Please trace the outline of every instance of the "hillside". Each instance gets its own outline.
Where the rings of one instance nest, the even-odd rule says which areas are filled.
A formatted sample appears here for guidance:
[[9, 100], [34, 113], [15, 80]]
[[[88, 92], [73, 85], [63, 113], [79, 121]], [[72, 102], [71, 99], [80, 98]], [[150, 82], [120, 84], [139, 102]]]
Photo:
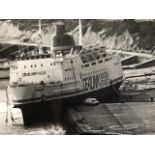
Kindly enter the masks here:
[[[95, 20], [82, 20], [83, 30], [83, 42], [84, 46], [99, 45], [104, 45], [108, 47], [109, 48], [119, 49], [142, 50], [153, 50], [153, 49], [155, 45], [155, 21], [153, 20], [131, 20], [133, 19], [127, 20], [97, 20], [93, 19]], [[29, 38], [31, 42], [36, 42], [38, 41], [38, 37], [37, 33], [38, 29], [37, 24], [38, 26], [38, 20], [29, 20], [16, 19], [12, 20], [1, 20], [0, 25], [0, 39], [7, 40], [24, 40], [25, 38]], [[54, 27], [53, 23], [60, 22], [64, 22], [66, 26], [66, 31], [74, 36], [76, 43], [78, 42], [78, 30], [77, 26], [78, 24], [78, 20], [42, 20], [43, 38], [43, 42], [50, 43], [52, 34], [54, 33]]]

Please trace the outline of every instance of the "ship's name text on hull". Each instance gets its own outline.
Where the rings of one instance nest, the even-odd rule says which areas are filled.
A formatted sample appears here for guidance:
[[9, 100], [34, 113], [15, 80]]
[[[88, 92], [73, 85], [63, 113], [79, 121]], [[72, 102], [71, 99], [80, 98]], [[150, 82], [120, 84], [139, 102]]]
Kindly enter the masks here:
[[22, 74], [23, 77], [28, 76], [43, 75], [46, 74], [46, 71], [40, 71], [42, 72], [37, 72], [25, 73]]

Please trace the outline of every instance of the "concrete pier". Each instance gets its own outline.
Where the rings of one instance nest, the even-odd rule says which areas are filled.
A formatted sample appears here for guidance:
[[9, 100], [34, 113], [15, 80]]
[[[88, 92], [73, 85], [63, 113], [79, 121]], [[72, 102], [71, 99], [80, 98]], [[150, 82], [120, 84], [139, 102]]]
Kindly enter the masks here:
[[155, 102], [128, 102], [124, 103], [111, 103], [101, 104], [97, 106], [93, 106], [79, 105], [73, 108], [73, 107], [68, 110], [68, 116], [70, 120], [75, 125], [77, 130], [79, 134], [133, 134], [154, 134], [155, 132]]

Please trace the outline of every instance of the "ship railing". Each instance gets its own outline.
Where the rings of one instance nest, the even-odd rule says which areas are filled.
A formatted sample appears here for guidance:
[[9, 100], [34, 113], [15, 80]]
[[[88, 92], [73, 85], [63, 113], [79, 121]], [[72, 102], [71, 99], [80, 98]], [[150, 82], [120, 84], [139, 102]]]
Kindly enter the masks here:
[[28, 55], [21, 57], [16, 57], [15, 60], [29, 60], [38, 59], [51, 58], [51, 55], [49, 54], [45, 54], [41, 55], [36, 55], [26, 56]]
[[93, 53], [95, 54], [84, 54], [80, 55], [82, 62], [85, 63], [93, 62], [99, 60], [101, 60], [106, 57], [104, 54], [100, 54], [102, 55], [97, 54]]
[[58, 85], [62, 84], [62, 81], [54, 81], [56, 82], [52, 81], [54, 82], [43, 82], [37, 83], [33, 82], [29, 83], [21, 83], [15, 82], [17, 83], [11, 83], [9, 86], [13, 88], [14, 87], [18, 87], [16, 86], [21, 87], [25, 87], [29, 85], [34, 85], [38, 84], [39, 87], [39, 85], [42, 86], [54, 85]]
[[11, 83], [9, 86], [13, 88], [14, 87], [18, 87], [16, 86], [20, 87], [24, 87], [28, 85], [23, 83], [21, 84], [20, 85], [17, 81], [16, 83]]
[[105, 52], [106, 51], [100, 48], [94, 48], [92, 49], [85, 49], [81, 50], [79, 54], [80, 54], [81, 60], [82, 58], [83, 63], [92, 62], [90, 61], [98, 60], [104, 58], [108, 57], [106, 56], [111, 56], [111, 54], [108, 54]]

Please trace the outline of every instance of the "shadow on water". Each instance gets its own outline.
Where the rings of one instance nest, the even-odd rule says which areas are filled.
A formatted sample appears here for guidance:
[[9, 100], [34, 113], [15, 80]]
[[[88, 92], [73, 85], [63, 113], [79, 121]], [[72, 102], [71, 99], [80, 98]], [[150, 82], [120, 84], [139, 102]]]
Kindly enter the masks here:
[[[57, 102], [59, 103], [45, 104], [47, 103], [41, 103], [41, 105], [38, 105], [33, 107], [24, 107], [24, 112], [21, 108], [22, 113], [23, 123], [24, 128], [29, 131], [33, 130], [37, 130], [31, 133], [38, 133], [37, 131], [38, 129], [45, 128], [43, 129], [47, 131], [47, 134], [62, 134], [73, 135], [77, 134], [76, 128], [74, 124], [71, 123], [67, 113], [70, 106], [67, 106], [67, 105], [63, 103], [64, 104]], [[43, 107], [42, 104], [44, 105]]]
[[22, 135], [70, 135], [77, 134], [77, 133], [74, 127], [70, 122], [67, 117], [67, 116], [64, 109], [63, 113], [60, 119], [58, 120], [52, 119], [47, 115], [41, 115], [41, 119], [38, 117], [31, 119], [31, 124], [25, 126], [24, 124], [22, 114], [20, 109], [16, 108], [14, 109], [13, 110], [13, 114], [14, 120], [13, 122], [9, 116], [9, 118], [7, 124], [6, 121], [6, 111], [4, 108], [4, 112], [0, 111], [0, 118], [1, 116], [0, 125], [1, 123], [0, 130], [0, 134], [4, 134]]

